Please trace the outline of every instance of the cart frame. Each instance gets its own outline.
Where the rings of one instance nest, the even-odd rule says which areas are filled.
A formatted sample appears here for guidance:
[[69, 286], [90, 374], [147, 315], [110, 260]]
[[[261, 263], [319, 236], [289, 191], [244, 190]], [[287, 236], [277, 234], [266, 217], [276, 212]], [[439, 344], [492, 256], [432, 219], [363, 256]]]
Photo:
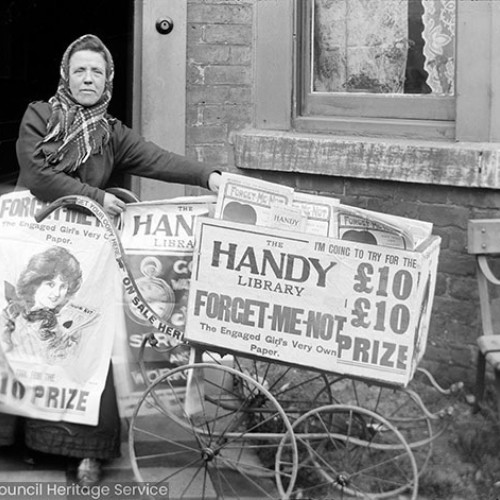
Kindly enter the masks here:
[[[190, 346], [192, 352], [191, 363], [174, 368], [148, 386], [136, 407], [129, 426], [129, 449], [133, 472], [137, 481], [147, 481], [146, 465], [161, 457], [173, 460], [173, 470], [167, 467], [159, 482], [168, 482], [170, 486], [180, 477], [179, 471], [199, 466], [199, 472], [174, 497], [208, 498], [213, 496], [213, 485], [234, 499], [231, 479], [222, 472], [223, 468], [239, 472], [263, 498], [335, 498], [361, 498], [380, 499], [397, 497], [403, 493], [412, 500], [417, 498], [419, 477], [427, 465], [432, 451], [432, 441], [446, 429], [447, 417], [452, 414], [450, 406], [434, 411], [428, 409], [419, 395], [413, 390], [316, 370], [232, 352], [235, 367], [203, 360], [202, 354], [221, 353], [221, 348], [184, 341], [184, 332], [170, 325], [166, 329], [143, 297], [127, 266], [126, 255], [114, 223], [96, 202], [84, 196], [65, 196], [52, 203], [34, 217], [39, 222], [61, 206], [84, 208], [91, 212], [103, 225], [122, 276], [123, 284], [132, 288], [138, 299], [137, 306], [148, 311], [152, 327]], [[190, 446], [181, 443], [175, 450], [175, 439], [165, 437], [160, 430], [164, 420], [178, 432], [190, 434]], [[427, 371], [418, 369], [432, 386], [445, 395], [458, 394], [463, 384], [455, 384], [447, 389], [441, 388]], [[404, 400], [383, 412], [381, 402], [386, 401], [389, 393], [394, 393]], [[147, 344], [157, 348], [154, 334], [142, 339], [140, 369], [145, 370], [142, 354]], [[185, 379], [190, 396], [180, 397], [176, 388], [179, 378]], [[176, 458], [187, 451], [196, 453], [182, 466], [174, 467]], [[159, 451], [154, 447], [161, 440], [168, 450]], [[140, 445], [140, 436], [147, 436], [146, 447]], [[269, 478], [274, 479], [275, 489], [265, 483]], [[298, 380], [288, 378], [299, 371]], [[297, 482], [301, 475], [306, 477], [305, 481]], [[193, 496], [192, 488], [198, 488], [198, 493]], [[136, 201], [130, 195], [126, 201]], [[435, 423], [441, 424], [435, 433]]]

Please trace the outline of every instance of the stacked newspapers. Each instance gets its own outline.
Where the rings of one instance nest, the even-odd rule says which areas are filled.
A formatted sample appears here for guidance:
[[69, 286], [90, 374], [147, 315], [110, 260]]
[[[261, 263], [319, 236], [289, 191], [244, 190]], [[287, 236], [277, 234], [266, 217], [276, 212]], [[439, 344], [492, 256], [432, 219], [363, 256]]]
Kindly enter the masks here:
[[289, 187], [250, 177], [224, 172], [215, 210], [215, 218], [255, 225], [296, 231], [343, 240], [403, 249], [412, 251], [430, 236], [432, 231], [432, 223], [382, 213], [345, 205], [335, 198], [299, 192]]

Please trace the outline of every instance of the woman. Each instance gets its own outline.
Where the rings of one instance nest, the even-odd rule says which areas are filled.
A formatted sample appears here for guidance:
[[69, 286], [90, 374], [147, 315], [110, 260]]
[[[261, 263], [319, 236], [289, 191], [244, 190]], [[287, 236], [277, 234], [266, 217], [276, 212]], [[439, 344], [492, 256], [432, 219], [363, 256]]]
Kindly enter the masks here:
[[112, 95], [114, 66], [111, 55], [103, 43], [94, 35], [85, 35], [71, 44], [64, 54], [60, 69], [60, 81], [56, 94], [47, 102], [31, 102], [23, 118], [16, 147], [20, 171], [18, 187], [27, 188], [42, 201], [51, 201], [61, 196], [75, 194], [87, 196], [99, 202], [109, 215], [116, 215], [123, 211], [125, 204], [115, 196], [104, 191], [113, 173], [131, 174], [176, 183], [198, 185], [216, 192], [220, 181], [220, 173], [203, 164], [166, 151], [152, 143], [145, 140], [118, 120], [109, 116], [106, 111]]
[[[113, 173], [131, 174], [170, 182], [197, 185], [217, 192], [220, 182], [220, 173], [203, 164], [169, 152], [145, 140], [118, 120], [108, 115], [106, 111], [112, 95], [114, 66], [111, 54], [99, 38], [86, 34], [73, 42], [64, 53], [60, 68], [60, 81], [55, 95], [48, 102], [34, 102], [29, 105], [23, 118], [16, 147], [20, 171], [18, 187], [29, 189], [33, 195], [44, 201], [52, 201], [64, 195], [84, 195], [100, 203], [109, 215], [114, 216], [125, 210], [125, 203], [105, 190]], [[117, 457], [120, 453], [120, 425], [111, 370], [109, 370], [101, 401], [99, 421], [96, 427], [64, 423], [56, 424], [26, 418], [24, 429], [26, 446], [39, 451], [80, 458], [77, 476], [81, 484], [94, 484], [100, 478], [100, 461]], [[8, 424], [0, 421], [0, 445], [13, 442]]]

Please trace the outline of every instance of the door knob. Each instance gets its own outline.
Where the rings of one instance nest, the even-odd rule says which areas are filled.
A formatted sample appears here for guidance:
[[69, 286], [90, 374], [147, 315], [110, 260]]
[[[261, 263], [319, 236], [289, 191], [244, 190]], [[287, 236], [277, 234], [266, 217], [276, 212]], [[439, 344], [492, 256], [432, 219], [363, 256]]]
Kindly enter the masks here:
[[172, 31], [174, 27], [174, 23], [172, 19], [168, 17], [164, 17], [157, 19], [157, 20], [155, 25], [157, 32], [163, 35], [169, 34]]

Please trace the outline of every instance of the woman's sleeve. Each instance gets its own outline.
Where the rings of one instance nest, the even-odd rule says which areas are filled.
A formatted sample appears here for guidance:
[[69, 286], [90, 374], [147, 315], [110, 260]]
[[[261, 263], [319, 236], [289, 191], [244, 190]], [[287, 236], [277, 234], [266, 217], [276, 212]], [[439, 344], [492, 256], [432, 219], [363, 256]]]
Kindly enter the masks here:
[[208, 189], [208, 179], [210, 174], [219, 170], [201, 162], [168, 151], [151, 142], [146, 140], [129, 128], [117, 121], [115, 127], [115, 133], [114, 138], [115, 142], [116, 165], [122, 172], [139, 176], [175, 183], [199, 186]]
[[77, 178], [62, 172], [54, 170], [46, 161], [42, 153], [35, 153], [36, 147], [46, 134], [46, 126], [50, 113], [49, 103], [36, 102], [29, 105], [23, 117], [20, 127], [19, 137], [16, 143], [16, 149], [20, 172], [18, 182], [18, 186], [29, 189], [32, 194], [43, 201], [53, 201], [61, 196], [72, 195], [81, 195], [89, 197], [102, 204], [104, 199], [104, 191], [82, 182]]

